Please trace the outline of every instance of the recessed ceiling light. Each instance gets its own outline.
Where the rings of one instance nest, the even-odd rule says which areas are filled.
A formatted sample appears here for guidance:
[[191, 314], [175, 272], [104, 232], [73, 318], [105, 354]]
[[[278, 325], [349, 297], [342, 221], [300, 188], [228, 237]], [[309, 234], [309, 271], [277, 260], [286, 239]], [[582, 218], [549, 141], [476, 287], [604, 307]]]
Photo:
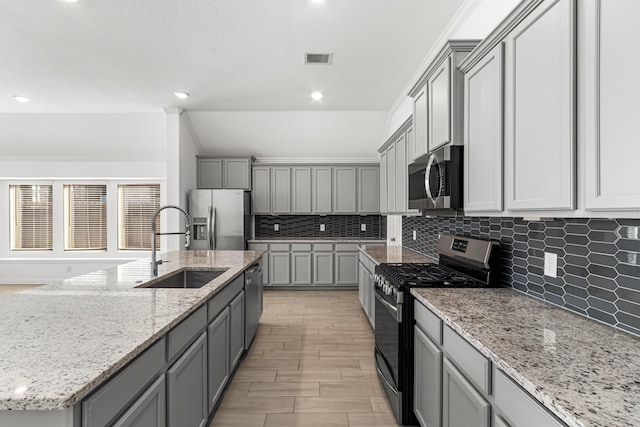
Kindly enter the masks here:
[[310, 0], [311, 3], [317, 3], [315, 4], [324, 3], [324, 0]]
[[29, 98], [25, 96], [21, 95], [13, 95], [13, 97], [16, 101], [21, 103], [25, 103], [29, 102]]
[[77, 0], [63, 0], [64, 2], [73, 3], [79, 1]]
[[190, 95], [189, 93], [185, 92], [181, 92], [177, 91], [179, 92], [174, 92], [175, 96], [179, 98], [180, 99], [187, 99]]
[[317, 101], [322, 99], [323, 97], [323, 96], [322, 92], [316, 91], [311, 93], [311, 97], [312, 99]]

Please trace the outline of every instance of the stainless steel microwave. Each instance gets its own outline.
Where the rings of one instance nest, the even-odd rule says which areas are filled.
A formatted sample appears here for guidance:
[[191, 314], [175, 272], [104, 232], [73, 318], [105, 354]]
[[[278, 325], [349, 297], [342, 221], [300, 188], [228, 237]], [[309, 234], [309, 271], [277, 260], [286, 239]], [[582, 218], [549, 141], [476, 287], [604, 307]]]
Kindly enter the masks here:
[[409, 190], [409, 200], [408, 204], [410, 209], [417, 209], [421, 211], [432, 211], [436, 210], [449, 211], [459, 210], [463, 208], [463, 146], [449, 145], [438, 149], [420, 159], [409, 166], [408, 186]]

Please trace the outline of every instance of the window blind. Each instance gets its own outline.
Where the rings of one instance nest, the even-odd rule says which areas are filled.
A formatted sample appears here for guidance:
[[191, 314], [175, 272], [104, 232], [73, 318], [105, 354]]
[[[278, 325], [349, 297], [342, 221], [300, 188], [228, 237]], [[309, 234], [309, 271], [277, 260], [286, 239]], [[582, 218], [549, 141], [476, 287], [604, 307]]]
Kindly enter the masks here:
[[12, 250], [52, 250], [52, 206], [53, 202], [52, 191], [52, 185], [10, 185], [10, 237]]
[[64, 185], [65, 235], [65, 250], [98, 250], [107, 251], [106, 185], [73, 185]]
[[[134, 184], [132, 185], [119, 185], [119, 250], [151, 250], [151, 222], [154, 214], [160, 206], [160, 184]], [[160, 239], [157, 239], [156, 245], [156, 249], [160, 249]], [[156, 220], [156, 228], [159, 232], [159, 217]]]

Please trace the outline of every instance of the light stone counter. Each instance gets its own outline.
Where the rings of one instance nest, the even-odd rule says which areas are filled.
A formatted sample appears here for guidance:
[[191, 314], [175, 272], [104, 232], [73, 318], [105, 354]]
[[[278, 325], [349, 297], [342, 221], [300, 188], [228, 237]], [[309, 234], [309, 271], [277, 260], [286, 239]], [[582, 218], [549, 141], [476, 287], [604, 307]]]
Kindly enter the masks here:
[[361, 245], [360, 250], [377, 264], [386, 263], [433, 263], [438, 261], [409, 249], [399, 246], [375, 246]]
[[181, 269], [229, 269], [208, 284], [198, 289], [156, 289], [135, 287], [158, 280], [150, 276], [150, 260], [145, 259], [83, 275], [54, 284], [14, 294], [0, 296], [0, 410], [54, 410], [70, 408], [220, 290], [262, 256], [262, 251], [177, 251], [161, 256], [165, 263], [159, 265], [159, 277]]
[[619, 426], [640, 426], [640, 339], [634, 336], [507, 288], [489, 289], [432, 289], [414, 289], [410, 292], [422, 303], [443, 319], [445, 323], [466, 339], [508, 375], [570, 426], [608, 427]]

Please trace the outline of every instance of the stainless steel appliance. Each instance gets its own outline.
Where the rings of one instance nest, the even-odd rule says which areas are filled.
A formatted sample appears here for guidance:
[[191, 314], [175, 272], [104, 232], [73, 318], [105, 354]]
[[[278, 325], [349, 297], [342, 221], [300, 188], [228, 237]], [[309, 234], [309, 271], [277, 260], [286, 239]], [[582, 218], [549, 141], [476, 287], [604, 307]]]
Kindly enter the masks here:
[[240, 190], [190, 190], [188, 210], [192, 220], [191, 249], [207, 249], [244, 250], [247, 246], [246, 241], [250, 238], [251, 228], [250, 193]]
[[263, 311], [263, 294], [262, 269], [261, 260], [245, 271], [245, 306], [246, 310], [245, 337], [245, 348], [248, 350], [256, 334], [261, 316]]
[[497, 286], [498, 242], [441, 234], [438, 243], [439, 264], [379, 264], [375, 270], [375, 360], [377, 371], [397, 420], [398, 424], [413, 425], [417, 423], [413, 410], [413, 298], [410, 293], [411, 287], [482, 287]]
[[463, 208], [463, 146], [449, 145], [438, 149], [409, 166], [408, 188], [409, 208], [422, 211], [443, 210], [455, 211]]

